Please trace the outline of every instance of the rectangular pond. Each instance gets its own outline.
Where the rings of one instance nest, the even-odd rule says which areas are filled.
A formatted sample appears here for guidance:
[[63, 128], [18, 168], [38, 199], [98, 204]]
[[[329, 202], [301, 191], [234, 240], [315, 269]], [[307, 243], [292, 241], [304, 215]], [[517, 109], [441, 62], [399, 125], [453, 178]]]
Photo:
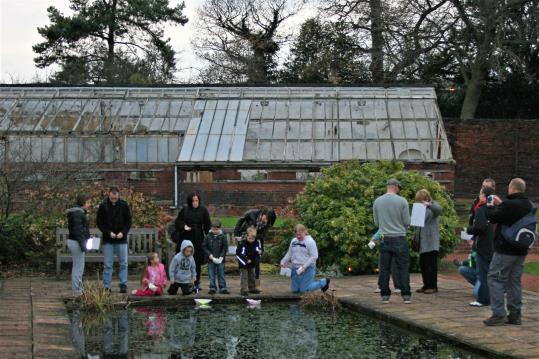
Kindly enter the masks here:
[[304, 309], [297, 303], [273, 303], [253, 308], [238, 304], [212, 306], [206, 309], [186, 306], [174, 307], [139, 307], [115, 312], [107, 317], [93, 318], [77, 311], [70, 312], [73, 340], [82, 357], [95, 359], [112, 357], [117, 358], [274, 358], [460, 358], [480, 358], [480, 356], [465, 351], [442, 341], [417, 335], [388, 324], [346, 309], [333, 313]]

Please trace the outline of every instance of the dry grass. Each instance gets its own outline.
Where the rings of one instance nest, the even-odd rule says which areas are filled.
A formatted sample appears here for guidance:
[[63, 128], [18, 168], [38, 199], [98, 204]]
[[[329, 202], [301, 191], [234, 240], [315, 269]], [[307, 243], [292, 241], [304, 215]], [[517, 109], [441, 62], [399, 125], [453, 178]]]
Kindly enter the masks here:
[[112, 310], [114, 306], [114, 299], [110, 292], [105, 289], [102, 284], [98, 281], [86, 281], [84, 285], [84, 293], [78, 300], [80, 303], [80, 308], [85, 311], [94, 312], [98, 312], [103, 313]]
[[335, 312], [341, 309], [341, 305], [338, 301], [338, 299], [334, 296], [333, 291], [324, 293], [314, 292], [306, 293], [302, 295], [300, 303], [302, 307], [310, 309], [321, 310]]

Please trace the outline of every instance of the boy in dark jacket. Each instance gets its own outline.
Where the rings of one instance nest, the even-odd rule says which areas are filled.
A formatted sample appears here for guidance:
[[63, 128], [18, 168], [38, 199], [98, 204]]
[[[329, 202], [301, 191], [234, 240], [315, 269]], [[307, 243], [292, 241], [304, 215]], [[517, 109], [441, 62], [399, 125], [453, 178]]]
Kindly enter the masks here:
[[476, 254], [476, 271], [480, 284], [476, 301], [470, 303], [471, 306], [481, 307], [490, 304], [490, 295], [487, 280], [488, 271], [494, 250], [494, 230], [492, 225], [487, 218], [487, 198], [495, 193], [492, 188], [484, 187], [481, 190], [478, 204], [475, 210], [472, 226], [467, 229], [468, 234], [473, 235], [473, 245], [472, 249]]
[[255, 286], [255, 266], [259, 259], [261, 251], [260, 242], [256, 240], [256, 231], [255, 227], [249, 227], [245, 236], [239, 243], [236, 250], [236, 258], [237, 258], [240, 270], [240, 277], [241, 289], [240, 293], [242, 296], [246, 296], [250, 293], [261, 293]]
[[119, 269], [120, 293], [127, 293], [128, 267], [128, 249], [127, 236], [132, 223], [132, 216], [128, 203], [120, 198], [119, 189], [116, 187], [111, 187], [109, 191], [108, 196], [100, 205], [97, 214], [97, 225], [102, 233], [103, 241], [104, 266], [103, 277], [103, 284], [109, 291], [111, 287], [114, 255], [118, 256], [120, 268]]
[[[508, 197], [503, 201], [495, 195], [492, 201], [487, 203], [487, 219], [492, 223], [497, 224], [494, 240], [494, 253], [488, 273], [488, 282], [490, 293], [492, 316], [483, 323], [489, 326], [509, 324], [520, 325], [521, 321], [522, 294], [521, 281], [527, 249], [520, 249], [512, 246], [502, 235], [502, 225], [510, 226], [531, 212], [534, 206], [524, 193], [526, 188], [525, 181], [519, 178], [513, 178], [508, 187]], [[504, 296], [505, 292], [507, 296], [507, 308], [510, 314], [506, 317], [506, 312]]]
[[211, 229], [204, 240], [203, 247], [208, 263], [208, 270], [210, 285], [209, 294], [215, 294], [217, 288], [215, 282], [215, 272], [217, 272], [219, 291], [222, 294], [229, 294], [226, 284], [224, 271], [226, 254], [228, 250], [228, 243], [226, 237], [221, 229], [221, 224], [219, 220], [213, 220], [211, 224]]
[[[265, 208], [253, 209], [246, 212], [244, 214], [238, 221], [234, 230], [234, 236], [238, 239], [245, 234], [248, 227], [254, 226], [257, 232], [256, 239], [260, 243], [261, 249], [261, 255], [264, 250], [264, 242], [267, 236], [269, 230], [274, 224], [276, 220], [276, 216], [275, 211]], [[259, 292], [261, 287], [259, 276], [260, 274], [260, 264], [259, 261], [255, 264], [255, 282], [256, 288]]]

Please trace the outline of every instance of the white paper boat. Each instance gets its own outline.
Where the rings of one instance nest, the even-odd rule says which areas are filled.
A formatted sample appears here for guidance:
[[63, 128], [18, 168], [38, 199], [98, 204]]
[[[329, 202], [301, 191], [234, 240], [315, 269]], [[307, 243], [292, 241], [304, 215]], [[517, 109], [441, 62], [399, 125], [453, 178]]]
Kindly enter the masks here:
[[205, 299], [201, 298], [199, 299], [194, 299], [195, 303], [198, 305], [205, 306], [209, 304], [212, 300], [213, 299]]
[[464, 240], [471, 240], [473, 237], [473, 235], [468, 234], [466, 231], [462, 230], [461, 233], [461, 239]]
[[254, 306], [259, 305], [261, 304], [261, 300], [250, 299], [246, 299], [247, 303], [250, 305]]

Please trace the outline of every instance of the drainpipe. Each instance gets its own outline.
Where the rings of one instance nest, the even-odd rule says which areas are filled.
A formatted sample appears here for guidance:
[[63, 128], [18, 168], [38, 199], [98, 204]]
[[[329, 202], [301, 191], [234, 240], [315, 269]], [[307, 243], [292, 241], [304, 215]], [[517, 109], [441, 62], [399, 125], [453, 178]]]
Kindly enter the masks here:
[[178, 208], [178, 169], [176, 165], [174, 168], [174, 208]]

